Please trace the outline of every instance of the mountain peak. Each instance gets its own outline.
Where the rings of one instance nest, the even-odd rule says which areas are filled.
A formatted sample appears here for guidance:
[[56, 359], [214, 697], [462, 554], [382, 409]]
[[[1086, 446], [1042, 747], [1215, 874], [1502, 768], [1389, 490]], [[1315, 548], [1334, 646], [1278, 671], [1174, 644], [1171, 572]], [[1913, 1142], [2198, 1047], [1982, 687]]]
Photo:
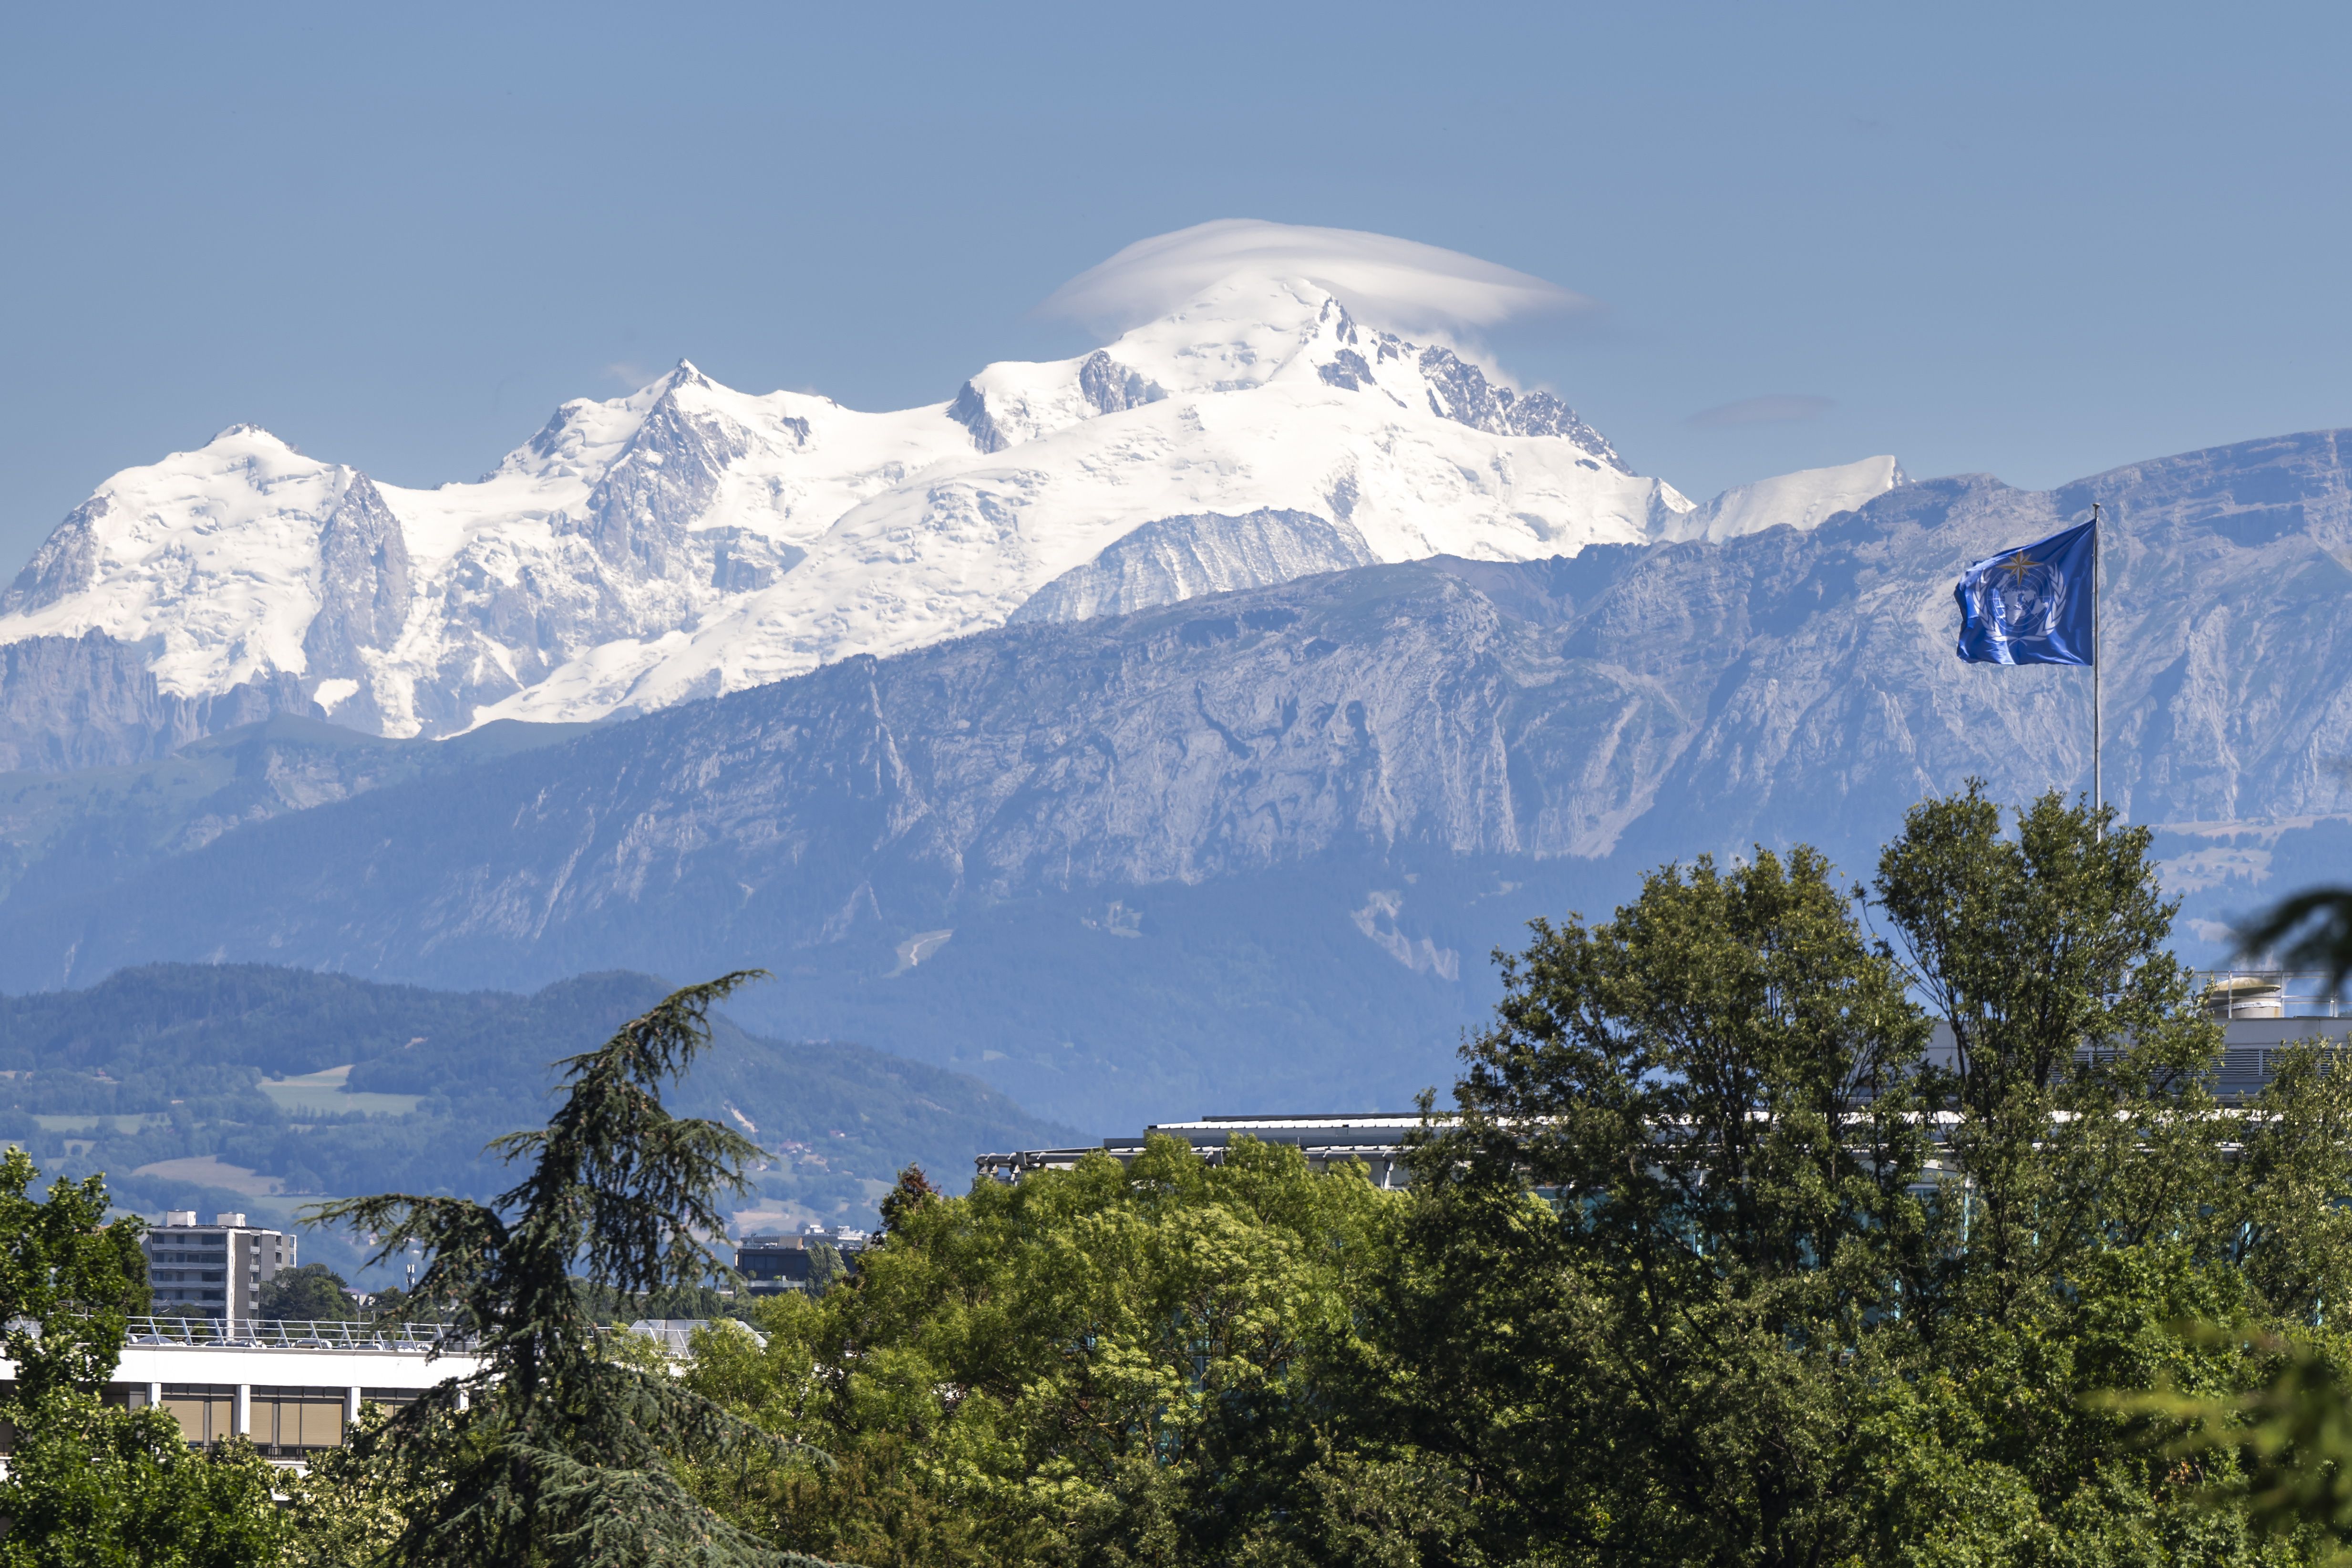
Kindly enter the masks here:
[[226, 427], [215, 434], [205, 445], [210, 447], [238, 440], [257, 440], [278, 447], [289, 452], [298, 451], [291, 444], [258, 425], [244, 422], [240, 422]]
[[1893, 455], [1879, 455], [1843, 465], [1798, 471], [1733, 487], [1694, 510], [1663, 521], [1654, 537], [1668, 541], [1705, 540], [1715, 542], [1784, 523], [1800, 531], [1811, 530], [1839, 512], [1855, 510], [1882, 494], [1912, 482]]

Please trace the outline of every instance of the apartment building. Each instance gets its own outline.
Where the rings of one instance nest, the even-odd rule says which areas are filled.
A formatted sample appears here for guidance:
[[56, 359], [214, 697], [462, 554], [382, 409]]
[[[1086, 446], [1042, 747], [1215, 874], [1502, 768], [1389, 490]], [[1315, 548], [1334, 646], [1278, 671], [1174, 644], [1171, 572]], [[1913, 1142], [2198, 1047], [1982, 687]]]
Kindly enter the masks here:
[[814, 1249], [820, 1246], [832, 1247], [845, 1263], [870, 1243], [869, 1232], [851, 1227], [809, 1224], [800, 1233], [768, 1233], [744, 1236], [738, 1244], [735, 1267], [750, 1295], [761, 1295], [808, 1289], [813, 1276]]
[[142, 1241], [149, 1269], [154, 1312], [159, 1316], [223, 1320], [256, 1319], [261, 1289], [279, 1272], [296, 1268], [297, 1237], [247, 1225], [244, 1213], [219, 1213], [211, 1226], [198, 1226], [195, 1211], [166, 1211], [163, 1226], [149, 1230]]

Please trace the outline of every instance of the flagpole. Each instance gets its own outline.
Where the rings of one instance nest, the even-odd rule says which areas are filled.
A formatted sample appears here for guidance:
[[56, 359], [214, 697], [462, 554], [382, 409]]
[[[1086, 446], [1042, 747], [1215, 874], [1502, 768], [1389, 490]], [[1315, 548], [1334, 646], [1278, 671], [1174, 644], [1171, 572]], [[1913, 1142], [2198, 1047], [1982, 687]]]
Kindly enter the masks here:
[[2092, 662], [2094, 672], [2094, 758], [2095, 834], [2097, 840], [2103, 842], [2104, 826], [2096, 815], [2103, 805], [2101, 689], [2102, 681], [2099, 603], [2101, 570], [2100, 504], [2094, 501], [2093, 533]]

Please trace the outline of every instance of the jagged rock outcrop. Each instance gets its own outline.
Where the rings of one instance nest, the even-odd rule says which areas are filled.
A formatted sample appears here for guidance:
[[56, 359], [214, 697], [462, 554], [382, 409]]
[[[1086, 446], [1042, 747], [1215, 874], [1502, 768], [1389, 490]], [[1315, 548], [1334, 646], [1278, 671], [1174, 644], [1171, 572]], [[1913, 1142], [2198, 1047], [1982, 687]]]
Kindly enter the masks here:
[[99, 548], [95, 525], [111, 506], [107, 497], [96, 495], [71, 512], [46, 540], [0, 597], [0, 616], [47, 606], [89, 587], [95, 579]]
[[[590, 493], [583, 517], [563, 519], [558, 532], [578, 532], [590, 540], [604, 561], [625, 571], [657, 578], [677, 576], [684, 561], [689, 530], [709, 512], [731, 464], [751, 450], [750, 435], [737, 423], [686, 405], [680, 391], [711, 391], [712, 383], [689, 367], [675, 374]], [[806, 441], [807, 423], [797, 421], [801, 443]]]
[[1523, 395], [1490, 381], [1481, 370], [1442, 345], [1420, 350], [1418, 363], [1429, 384], [1428, 395], [1433, 409], [1446, 417], [1490, 433], [1523, 437], [1552, 437], [1570, 440], [1601, 462], [1624, 474], [1633, 472], [1604, 437], [1554, 395], [1541, 389]]
[[196, 738], [283, 713], [321, 716], [296, 676], [278, 674], [237, 685], [224, 692], [190, 698], [161, 690], [143, 651], [93, 631], [79, 637], [37, 637], [0, 645], [0, 771], [110, 767], [157, 758]]
[[1107, 351], [1098, 350], [1086, 357], [1079, 366], [1078, 383], [1082, 395], [1098, 414], [1113, 414], [1166, 398], [1166, 390], [1139, 372], [1114, 360]]
[[968, 431], [975, 447], [983, 454], [995, 454], [1004, 450], [1013, 444], [999, 426], [978, 386], [968, 379], [946, 409], [947, 416]]
[[377, 733], [385, 724], [370, 685], [365, 654], [389, 649], [398, 639], [413, 604], [412, 566], [404, 531], [375, 486], [363, 475], [355, 475], [322, 526], [319, 546], [319, 608], [304, 635], [305, 684], [314, 694], [324, 681], [347, 682], [351, 697], [338, 704], [338, 718], [346, 724]]

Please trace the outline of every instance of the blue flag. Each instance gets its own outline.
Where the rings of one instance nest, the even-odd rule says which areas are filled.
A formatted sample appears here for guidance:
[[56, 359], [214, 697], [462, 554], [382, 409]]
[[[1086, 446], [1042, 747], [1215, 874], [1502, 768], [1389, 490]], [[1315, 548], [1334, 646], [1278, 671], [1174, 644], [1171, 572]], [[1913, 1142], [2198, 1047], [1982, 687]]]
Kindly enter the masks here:
[[1954, 591], [1963, 616], [1957, 650], [1961, 660], [2011, 665], [2044, 664], [2084, 666], [2094, 664], [2094, 565], [2096, 520], [1979, 562], [1967, 568]]

